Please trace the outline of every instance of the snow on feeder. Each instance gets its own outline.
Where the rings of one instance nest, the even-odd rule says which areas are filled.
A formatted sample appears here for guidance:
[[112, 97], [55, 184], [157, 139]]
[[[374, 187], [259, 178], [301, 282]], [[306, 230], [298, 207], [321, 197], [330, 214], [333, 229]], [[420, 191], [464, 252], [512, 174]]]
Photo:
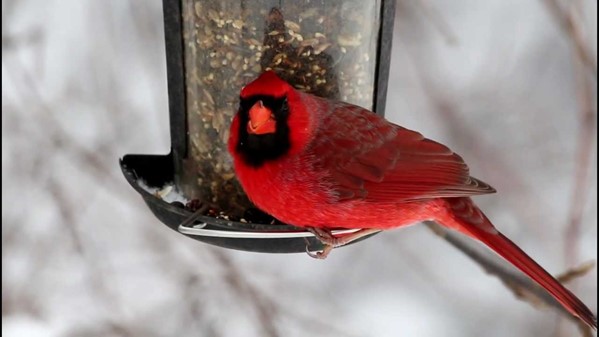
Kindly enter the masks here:
[[167, 226], [197, 240], [227, 248], [261, 252], [282, 253], [321, 249], [322, 245], [313, 235], [304, 229], [286, 225], [253, 208], [236, 179], [226, 147], [230, 122], [237, 109], [240, 89], [264, 71], [271, 70], [300, 90], [320, 96], [357, 104], [383, 115], [384, 111], [389, 68], [395, 1], [371, 1], [351, 0], [325, 1], [163, 0], [166, 48], [171, 141], [171, 152], [167, 155], [126, 155], [120, 162], [125, 177], [135, 190], [140, 193], [152, 212]]

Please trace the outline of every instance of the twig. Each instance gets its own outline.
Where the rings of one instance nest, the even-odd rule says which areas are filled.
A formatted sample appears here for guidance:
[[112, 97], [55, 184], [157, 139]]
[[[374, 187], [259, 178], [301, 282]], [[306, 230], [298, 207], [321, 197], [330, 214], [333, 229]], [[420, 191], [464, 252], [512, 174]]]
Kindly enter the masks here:
[[567, 283], [586, 274], [596, 266], [596, 261], [588, 261], [563, 273], [556, 276], [556, 279], [562, 283]]
[[568, 223], [565, 234], [566, 246], [565, 254], [566, 256], [566, 262], [569, 266], [577, 261], [582, 223], [585, 207], [588, 196], [588, 189], [592, 185], [589, 183], [590, 175], [591, 160], [593, 149], [593, 142], [596, 132], [596, 118], [594, 92], [593, 85], [587, 75], [581, 59], [574, 60], [576, 67], [575, 71], [577, 82], [577, 90], [579, 105], [579, 126], [580, 130], [577, 141], [576, 165], [568, 216]]
[[586, 40], [580, 27], [579, 22], [575, 16], [575, 12], [571, 10], [569, 11], [565, 9], [559, 4], [558, 0], [543, 0], [547, 8], [561, 28], [573, 43], [573, 46], [580, 59], [593, 74], [595, 79], [597, 79], [597, 64], [596, 57], [591, 50]]
[[[545, 0], [544, 2], [548, 10], [553, 16], [556, 22], [565, 33], [574, 51], [572, 55], [574, 66], [574, 73], [579, 106], [578, 113], [580, 130], [577, 141], [576, 166], [574, 173], [574, 179], [570, 201], [567, 224], [564, 237], [565, 243], [565, 262], [570, 265], [578, 260], [578, 255], [584, 210], [588, 196], [587, 189], [591, 186], [589, 182], [593, 142], [596, 132], [596, 91], [593, 81], [597, 79], [597, 59], [583, 35], [583, 30], [580, 25], [581, 1], [569, 2], [569, 9], [560, 5], [558, 0]], [[561, 335], [561, 326], [558, 321], [555, 331], [556, 336]], [[593, 335], [582, 330], [585, 335]]]

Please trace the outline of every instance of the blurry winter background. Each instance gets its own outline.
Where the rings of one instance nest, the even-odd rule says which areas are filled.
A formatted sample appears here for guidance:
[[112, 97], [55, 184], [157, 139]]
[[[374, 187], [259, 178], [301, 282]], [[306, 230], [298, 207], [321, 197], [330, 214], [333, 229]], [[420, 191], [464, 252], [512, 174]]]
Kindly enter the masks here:
[[[161, 1], [68, 1], [2, 0], [2, 336], [545, 336], [577, 336], [576, 326], [552, 310], [519, 300], [498, 280], [421, 225], [389, 232], [335, 252], [325, 261], [316, 261], [304, 255], [268, 255], [224, 250], [189, 240], [158, 223], [120, 173], [117, 159], [127, 153], [167, 153], [169, 149], [165, 57]], [[448, 145], [466, 158], [474, 175], [492, 184], [500, 193], [475, 199], [498, 227], [555, 275], [597, 257], [597, 174], [596, 139], [597, 70], [597, 2], [590, 0], [466, 1], [398, 0], [387, 110], [387, 118]], [[593, 309], [597, 308], [597, 270], [592, 271], [567, 285]]]

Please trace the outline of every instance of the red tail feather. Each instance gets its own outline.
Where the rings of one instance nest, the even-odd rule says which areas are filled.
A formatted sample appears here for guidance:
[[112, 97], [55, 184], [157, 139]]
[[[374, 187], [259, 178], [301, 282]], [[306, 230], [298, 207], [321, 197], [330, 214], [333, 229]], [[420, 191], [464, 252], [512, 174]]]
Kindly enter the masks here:
[[496, 230], [488, 219], [477, 207], [470, 198], [452, 198], [447, 200], [451, 206], [453, 223], [443, 223], [449, 227], [454, 228], [474, 238], [479, 240], [531, 278], [550, 293], [568, 312], [577, 317], [593, 328], [597, 329], [597, 320], [595, 316], [587, 306], [544, 269], [508, 238]]

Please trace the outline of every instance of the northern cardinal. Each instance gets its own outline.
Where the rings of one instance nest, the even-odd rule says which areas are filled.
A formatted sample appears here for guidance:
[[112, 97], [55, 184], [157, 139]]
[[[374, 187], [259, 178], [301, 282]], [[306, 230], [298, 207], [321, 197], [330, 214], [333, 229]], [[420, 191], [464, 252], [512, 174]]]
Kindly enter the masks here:
[[[498, 231], [472, 200], [470, 196], [496, 192], [491, 186], [471, 176], [463, 159], [445, 146], [423, 137], [420, 133], [400, 127], [365, 109], [351, 104], [326, 99], [298, 91], [274, 73], [268, 70], [241, 90], [239, 109], [231, 124], [228, 148], [233, 158], [236, 175], [251, 201], [264, 211], [285, 223], [308, 228], [324, 243], [326, 248], [317, 257], [324, 258], [332, 248], [377, 231], [396, 228], [424, 221], [434, 221], [480, 241], [518, 268], [545, 289], [570, 313], [596, 329], [596, 317], [581, 301], [510, 240]], [[335, 228], [357, 228], [359, 232], [339, 237], [332, 236], [330, 230]]]

